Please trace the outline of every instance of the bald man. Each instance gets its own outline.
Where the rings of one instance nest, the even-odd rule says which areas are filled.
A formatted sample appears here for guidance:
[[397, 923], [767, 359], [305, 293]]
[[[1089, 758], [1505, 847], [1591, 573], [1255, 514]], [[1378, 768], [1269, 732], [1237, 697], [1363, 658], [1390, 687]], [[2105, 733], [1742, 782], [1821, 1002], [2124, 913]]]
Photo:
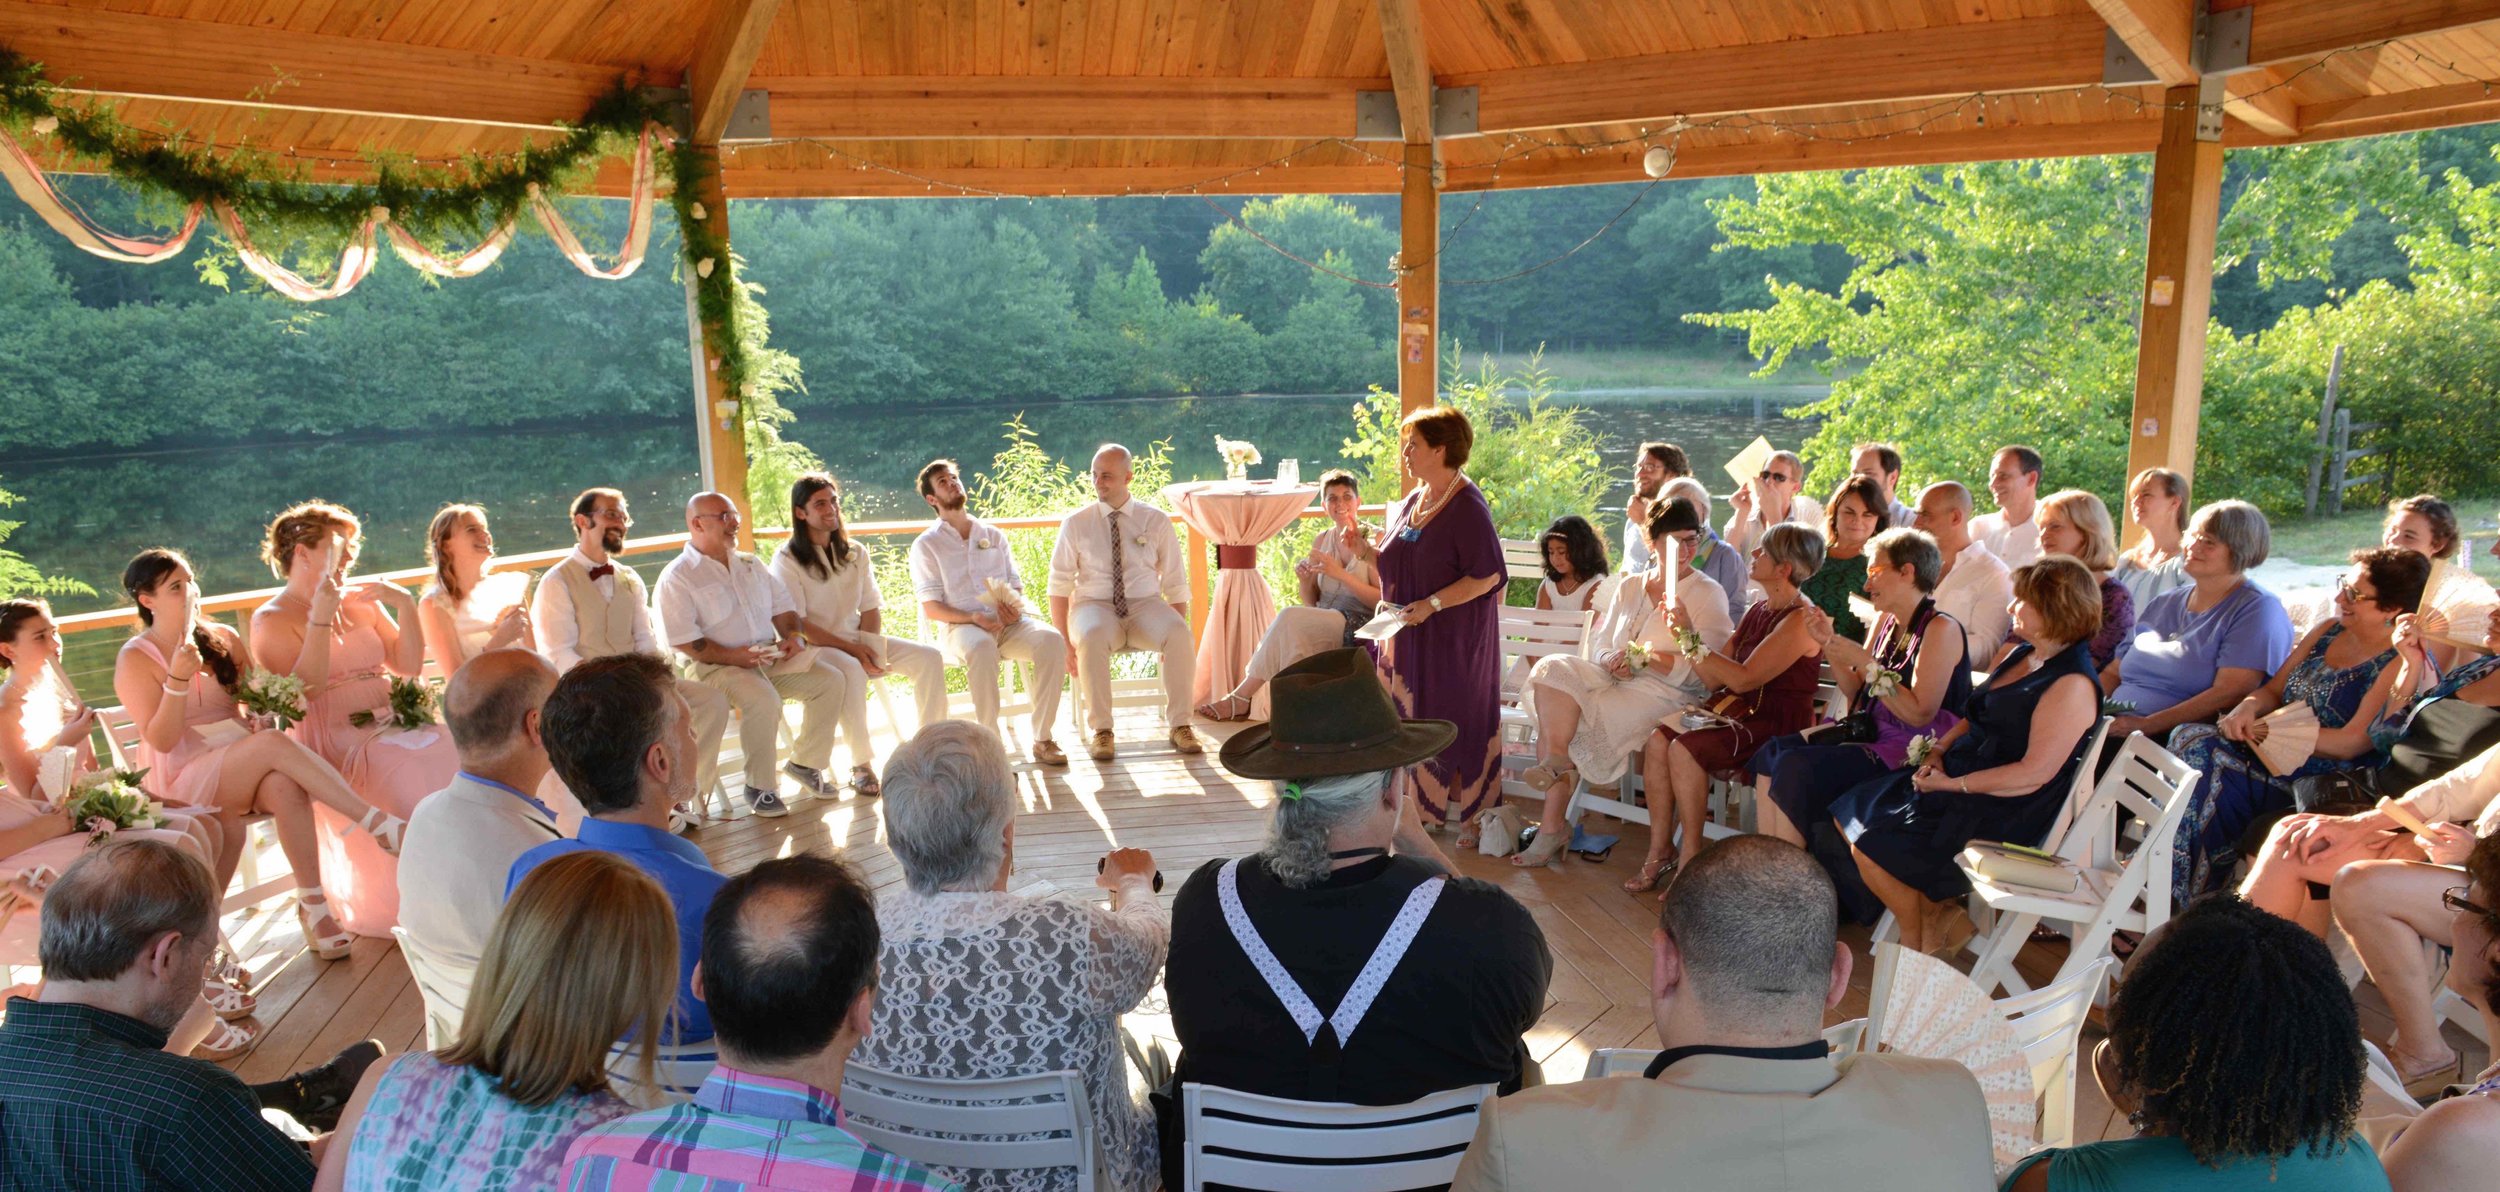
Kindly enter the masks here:
[[[851, 695], [847, 678], [829, 666], [818, 666], [800, 633], [798, 608], [786, 588], [755, 555], [736, 550], [740, 516], [734, 504], [721, 493], [704, 492], [690, 499], [685, 513], [690, 542], [663, 570], [655, 587], [655, 602], [665, 641], [690, 662], [692, 679], [725, 695], [737, 711], [745, 772], [744, 798], [754, 814], [769, 818], [788, 814], [776, 774], [788, 775], [796, 784], [794, 798], [831, 797], [839, 789], [825, 777], [843, 703]], [[790, 763], [777, 766], [784, 699], [801, 703], [801, 721]]]
[[1971, 537], [1970, 523], [1973, 509], [1972, 495], [1962, 484], [1948, 481], [1931, 485], [1921, 492], [1913, 527], [1930, 535], [1937, 542], [1945, 574], [1932, 595], [1938, 609], [1954, 617], [1964, 628], [1968, 665], [1974, 669], [1989, 669], [2011, 630], [2012, 584], [2008, 565]]
[[521, 853], [560, 836], [556, 812], [535, 796], [551, 767], [540, 734], [540, 712], [558, 677], [553, 666], [534, 652], [509, 647], [476, 655], [451, 677], [443, 696], [443, 713], [462, 763], [450, 786], [421, 801], [410, 818], [397, 869], [405, 947], [425, 1007], [428, 1047], [446, 1047], [455, 1036], [484, 943], [505, 902], [506, 876]]
[[1203, 752], [1190, 726], [1195, 670], [1195, 643], [1185, 612], [1189, 591], [1186, 562], [1169, 514], [1132, 497], [1132, 454], [1119, 444], [1105, 444], [1096, 451], [1089, 472], [1097, 500], [1067, 515], [1061, 523], [1049, 573], [1047, 592], [1053, 624], [1068, 643], [1068, 666], [1079, 678], [1089, 730], [1088, 752], [1095, 761], [1109, 761], [1115, 754], [1109, 658], [1119, 650], [1147, 651], [1158, 655], [1165, 698], [1166, 731], [1173, 748], [1187, 756]]

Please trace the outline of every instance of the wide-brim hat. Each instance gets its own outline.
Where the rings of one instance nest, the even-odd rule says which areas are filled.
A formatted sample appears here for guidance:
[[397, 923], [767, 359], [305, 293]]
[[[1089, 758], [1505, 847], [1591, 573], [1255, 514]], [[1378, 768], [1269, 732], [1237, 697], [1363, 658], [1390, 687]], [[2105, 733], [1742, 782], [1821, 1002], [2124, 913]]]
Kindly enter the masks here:
[[1321, 653], [1280, 671], [1270, 682], [1271, 720], [1245, 727], [1225, 742], [1218, 753], [1223, 766], [1236, 775], [1256, 779], [1305, 779], [1374, 772], [1405, 766], [1440, 753], [1456, 739], [1457, 725], [1447, 720], [1401, 718], [1369, 655], [1359, 648], [1342, 648]]

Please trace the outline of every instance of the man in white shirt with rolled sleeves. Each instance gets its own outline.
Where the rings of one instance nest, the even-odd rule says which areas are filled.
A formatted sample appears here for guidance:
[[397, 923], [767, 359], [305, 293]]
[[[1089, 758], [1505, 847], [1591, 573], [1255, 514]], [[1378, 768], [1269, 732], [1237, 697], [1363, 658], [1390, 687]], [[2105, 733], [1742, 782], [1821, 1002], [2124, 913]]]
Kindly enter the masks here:
[[1149, 651], [1159, 655], [1169, 738], [1176, 751], [1189, 756], [1203, 751], [1188, 722], [1194, 678], [1194, 639], [1184, 612], [1188, 597], [1187, 565], [1169, 514], [1135, 499], [1129, 490], [1133, 476], [1131, 452], [1119, 444], [1104, 444], [1091, 459], [1091, 480], [1098, 500], [1071, 513], [1061, 522], [1047, 587], [1053, 623], [1070, 643], [1070, 661], [1085, 697], [1090, 757], [1103, 762], [1115, 756], [1110, 668], [1111, 654], [1122, 649]]
[[[968, 515], [964, 488], [954, 460], [939, 459], [923, 467], [917, 481], [919, 491], [939, 518], [913, 542], [910, 553], [911, 576], [924, 621], [947, 660], [966, 667], [968, 692], [979, 724], [998, 730], [998, 669], [1001, 658], [1032, 664], [1031, 757], [1041, 765], [1064, 766], [1067, 758], [1052, 736], [1070, 653], [1064, 636], [1027, 614], [1021, 606], [1023, 589], [1005, 533]], [[985, 601], [991, 579], [1004, 586], [1015, 598], [994, 603]]]
[[655, 591], [659, 622], [672, 647], [692, 662], [692, 679], [723, 694], [738, 711], [745, 766], [745, 798], [756, 816], [786, 816], [788, 807], [779, 792], [776, 766], [783, 699], [798, 700], [803, 711], [791, 761], [777, 769], [797, 782], [801, 797], [830, 797], [839, 789], [825, 777], [848, 684], [840, 672], [815, 664], [799, 631], [799, 617], [789, 593], [757, 557], [736, 549], [739, 514], [727, 496], [709, 491], [695, 496], [686, 506], [690, 543], [662, 572]]
[[[576, 550], [545, 573], [534, 593], [531, 612], [540, 650], [561, 674], [587, 659], [632, 652], [660, 655], [661, 649], [650, 621], [649, 598], [641, 578], [629, 567], [615, 560], [633, 523], [623, 493], [604, 487], [584, 490], [571, 505], [571, 524], [577, 540]], [[681, 678], [676, 687], [689, 706], [697, 750], [696, 775], [699, 806], [716, 781], [720, 747], [731, 713], [730, 701], [721, 691]]]

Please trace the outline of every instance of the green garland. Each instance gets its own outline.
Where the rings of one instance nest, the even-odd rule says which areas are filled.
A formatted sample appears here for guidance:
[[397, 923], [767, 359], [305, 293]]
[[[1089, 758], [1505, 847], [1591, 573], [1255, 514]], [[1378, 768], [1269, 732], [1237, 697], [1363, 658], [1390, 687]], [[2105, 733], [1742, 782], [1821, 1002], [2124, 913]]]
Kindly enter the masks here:
[[[270, 252], [295, 244], [345, 243], [375, 207], [387, 208], [393, 221], [430, 248], [482, 237], [516, 215], [534, 187], [554, 195], [587, 177], [604, 160], [626, 154], [647, 124], [669, 122], [663, 106], [624, 83], [598, 100], [550, 146], [529, 145], [500, 157], [468, 156], [454, 169], [429, 169], [369, 156], [373, 179], [365, 183], [312, 181], [300, 164], [289, 171], [267, 153], [245, 148], [222, 155], [126, 124], [108, 104], [65, 103], [38, 63], [0, 46], [0, 123], [21, 137], [39, 127], [70, 153], [141, 193], [170, 200], [178, 207], [223, 200], [264, 233]], [[674, 183], [671, 199], [708, 349], [738, 406], [742, 432], [749, 428], [758, 400], [771, 405], [771, 395], [756, 391], [757, 369], [743, 333], [734, 262], [725, 239], [698, 213], [705, 174], [717, 170], [717, 158], [681, 142], [666, 152], [664, 165]]]

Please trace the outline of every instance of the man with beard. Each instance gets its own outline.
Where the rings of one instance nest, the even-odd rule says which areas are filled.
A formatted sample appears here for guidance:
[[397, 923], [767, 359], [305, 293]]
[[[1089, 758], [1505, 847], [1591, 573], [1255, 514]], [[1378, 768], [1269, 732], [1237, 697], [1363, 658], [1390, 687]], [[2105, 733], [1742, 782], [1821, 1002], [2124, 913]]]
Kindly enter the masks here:
[[[1672, 443], [1653, 441], [1641, 444], [1636, 459], [1633, 490], [1627, 502], [1624, 552], [1618, 575], [1647, 569], [1650, 564], [1650, 548], [1646, 531], [1648, 519], [1665, 486], [1673, 480], [1690, 475], [1689, 459], [1683, 449]], [[1704, 514], [1707, 521], [1707, 506], [1703, 506]]]
[[[572, 504], [571, 519], [577, 542], [576, 550], [545, 573], [535, 591], [531, 612], [541, 650], [562, 674], [587, 659], [631, 652], [659, 656], [660, 648], [651, 623], [646, 585], [630, 567], [616, 563], [612, 556], [622, 549], [632, 521], [623, 493], [609, 487], [584, 490]], [[731, 705], [724, 692], [681, 678], [675, 687], [690, 709], [696, 745], [694, 772], [697, 808], [715, 783], [720, 746], [729, 721]]]
[[938, 459], [923, 467], [916, 487], [939, 519], [912, 543], [909, 568], [923, 617], [948, 662], [964, 665], [976, 720], [996, 732], [999, 708], [998, 669], [1000, 658], [1032, 664], [1031, 757], [1050, 767], [1067, 764], [1065, 754], [1052, 738], [1069, 657], [1067, 639], [1025, 609], [1022, 585], [1005, 532], [969, 516], [963, 483], [953, 460]]

